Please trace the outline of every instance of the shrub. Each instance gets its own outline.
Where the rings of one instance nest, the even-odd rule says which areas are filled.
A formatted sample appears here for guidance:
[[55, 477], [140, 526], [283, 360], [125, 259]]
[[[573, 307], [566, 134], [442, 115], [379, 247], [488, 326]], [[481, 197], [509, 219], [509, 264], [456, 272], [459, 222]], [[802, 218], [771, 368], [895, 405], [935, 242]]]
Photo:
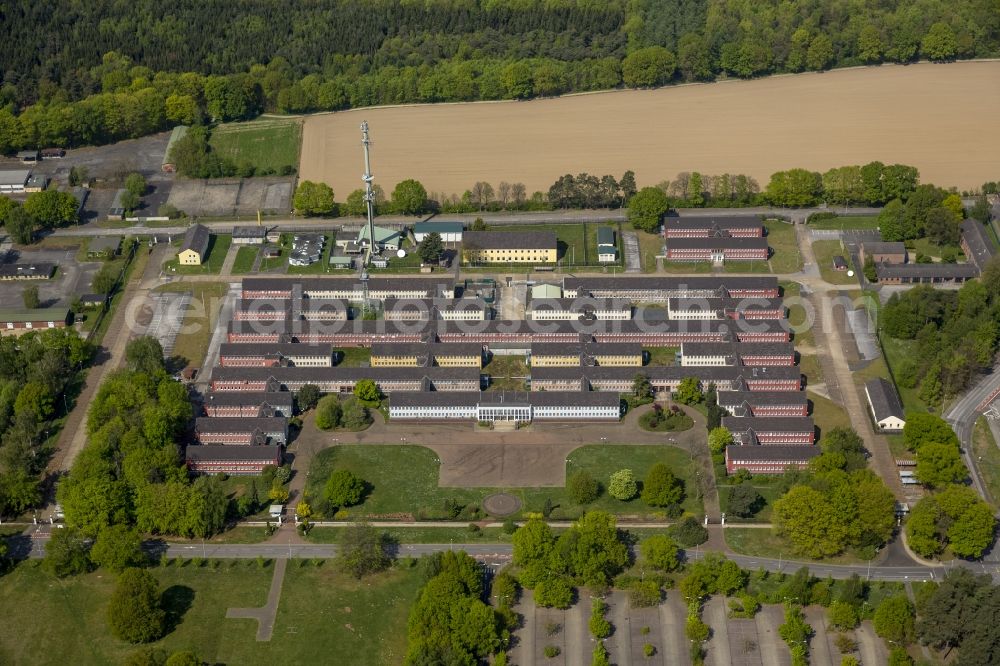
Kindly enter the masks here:
[[553, 645], [549, 645], [544, 648], [544, 654], [546, 658], [552, 659], [561, 654], [561, 649], [557, 646]]
[[668, 530], [668, 535], [676, 541], [678, 545], [684, 548], [692, 548], [705, 542], [708, 538], [708, 531], [695, 517], [689, 517], [678, 523], [672, 526]]
[[688, 639], [695, 642], [702, 642], [708, 639], [710, 631], [708, 625], [701, 620], [697, 615], [692, 614], [688, 616], [685, 626], [685, 634]]
[[661, 592], [659, 584], [655, 580], [639, 581], [633, 585], [630, 590], [630, 602], [633, 607], [653, 607], [659, 604], [661, 600]]
[[600, 493], [600, 487], [598, 481], [585, 471], [581, 470], [574, 473], [570, 478], [567, 484], [567, 489], [574, 502], [578, 504], [588, 504], [597, 499]]
[[562, 609], [569, 608], [573, 600], [573, 589], [567, 581], [561, 578], [551, 578], [542, 581], [537, 584], [534, 590], [534, 598], [537, 605], [543, 607], [552, 607]]
[[596, 639], [601, 640], [610, 636], [612, 629], [611, 623], [604, 617], [607, 607], [603, 600], [598, 599], [594, 601], [589, 622], [589, 628], [590, 632]]
[[645, 643], [643, 647], [643, 653], [646, 658], [650, 658], [654, 656], [657, 651], [654, 645], [649, 643]]
[[636, 495], [638, 491], [637, 483], [631, 469], [621, 469], [611, 474], [608, 489], [608, 493], [614, 498], [623, 501], [627, 501], [633, 499]]

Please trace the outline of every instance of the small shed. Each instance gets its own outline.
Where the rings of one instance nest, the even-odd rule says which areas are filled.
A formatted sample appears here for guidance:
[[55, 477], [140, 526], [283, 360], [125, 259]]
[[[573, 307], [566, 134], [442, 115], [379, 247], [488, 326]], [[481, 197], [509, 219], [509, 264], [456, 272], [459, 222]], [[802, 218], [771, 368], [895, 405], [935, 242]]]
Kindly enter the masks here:
[[436, 221], [429, 221], [425, 222], [418, 222], [413, 227], [414, 238], [418, 243], [423, 241], [426, 236], [432, 233], [438, 233], [443, 243], [460, 243], [462, 240], [462, 234], [465, 226], [460, 222]]
[[93, 258], [112, 257], [118, 254], [121, 243], [121, 236], [96, 236], [91, 239], [88, 245], [87, 252], [87, 258]]
[[24, 163], [36, 163], [39, 159], [39, 150], [24, 150], [17, 153], [17, 159]]
[[106, 301], [106, 296], [101, 294], [89, 293], [79, 296], [81, 307], [85, 309], [98, 308], [102, 307]]
[[865, 390], [868, 401], [878, 432], [890, 432], [894, 433], [901, 432], [905, 425], [905, 416], [899, 395], [894, 386], [884, 378], [876, 378], [866, 383]]
[[25, 183], [24, 191], [28, 193], [42, 192], [47, 188], [50, 181], [49, 176], [39, 175], [31, 175]]
[[834, 270], [839, 271], [848, 271], [848, 264], [845, 258], [841, 255], [837, 255], [833, 257], [833, 266]]
[[176, 171], [176, 165], [171, 158], [171, 152], [176, 142], [185, 136], [189, 128], [188, 126], [180, 125], [173, 128], [166, 148], [161, 166], [161, 171], [171, 173]]
[[126, 192], [126, 189], [118, 189], [108, 212], [108, 219], [121, 220], [125, 218], [125, 208], [123, 204], [123, 198]]
[[560, 286], [552, 284], [542, 283], [534, 285], [531, 289], [531, 299], [557, 299], [562, 297], [562, 290]]

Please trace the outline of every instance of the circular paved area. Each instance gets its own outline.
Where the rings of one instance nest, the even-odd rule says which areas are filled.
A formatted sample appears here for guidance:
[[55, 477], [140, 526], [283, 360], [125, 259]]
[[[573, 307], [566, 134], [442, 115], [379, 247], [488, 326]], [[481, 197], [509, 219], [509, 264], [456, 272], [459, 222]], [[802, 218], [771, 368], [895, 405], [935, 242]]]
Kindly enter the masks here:
[[482, 504], [485, 511], [491, 515], [500, 517], [504, 517], [513, 514], [521, 508], [521, 500], [515, 496], [505, 493], [498, 493], [484, 498]]

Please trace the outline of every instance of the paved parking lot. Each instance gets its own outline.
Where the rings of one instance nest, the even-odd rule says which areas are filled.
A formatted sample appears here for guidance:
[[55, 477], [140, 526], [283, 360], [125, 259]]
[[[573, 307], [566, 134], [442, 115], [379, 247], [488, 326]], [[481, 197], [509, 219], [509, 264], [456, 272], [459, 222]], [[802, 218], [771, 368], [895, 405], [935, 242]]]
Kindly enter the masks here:
[[628, 273], [637, 273], [642, 272], [640, 247], [638, 239], [635, 233], [627, 232], [622, 233], [623, 251], [625, 262], [625, 271]]
[[34, 280], [0, 282], [0, 308], [24, 308], [22, 293], [25, 288], [33, 285], [38, 287], [42, 307], [68, 306], [75, 295], [89, 293], [92, 277], [100, 267], [100, 262], [76, 263], [76, 249], [60, 250], [12, 250], [4, 252], [3, 263], [22, 263], [45, 262], [58, 264], [58, 271], [55, 279], [34, 281]]

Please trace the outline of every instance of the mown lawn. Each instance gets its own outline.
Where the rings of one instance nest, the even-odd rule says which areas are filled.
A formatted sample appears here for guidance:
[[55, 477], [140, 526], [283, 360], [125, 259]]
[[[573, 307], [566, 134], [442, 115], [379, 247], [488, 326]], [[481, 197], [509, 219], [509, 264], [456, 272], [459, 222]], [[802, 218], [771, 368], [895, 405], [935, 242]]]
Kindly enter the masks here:
[[839, 427], [854, 428], [853, 421], [844, 408], [831, 400], [813, 392], [807, 392], [808, 398], [811, 404], [811, 414], [820, 432], [820, 441], [831, 429]]
[[676, 355], [679, 350], [679, 347], [653, 347], [643, 349], [644, 354], [648, 356], [648, 361], [644, 365], [653, 366], [672, 366], [677, 365]]
[[639, 242], [642, 271], [648, 273], [657, 271], [657, 264], [656, 255], [663, 255], [664, 240], [662, 235], [649, 233], [642, 231], [627, 229], [629, 231], [636, 234]]
[[345, 348], [335, 350], [338, 360], [336, 365], [344, 367], [366, 367], [370, 366], [371, 356], [371, 352], [370, 348]]
[[238, 248], [231, 273], [235, 275], [249, 274], [257, 257], [261, 247], [257, 245], [249, 245]]
[[[905, 359], [914, 359], [915, 341], [895, 339], [887, 335], [882, 335], [882, 344], [885, 354], [885, 359], [894, 376], [896, 372]], [[919, 397], [919, 387], [913, 388], [902, 387], [896, 384], [905, 410], [930, 411], [927, 406]]]
[[[727, 527], [724, 531], [726, 543], [733, 552], [743, 555], [767, 558], [788, 560], [792, 558], [800, 560], [805, 559], [794, 556], [790, 547], [785, 541], [774, 533], [772, 529], [762, 528], [751, 528]], [[855, 564], [863, 562], [859, 558], [845, 553], [840, 555], [822, 560], [824, 562], [834, 564]], [[794, 563], [790, 563], [788, 572], [792, 573], [798, 568]]]
[[912, 244], [913, 249], [908, 249], [909, 259], [910, 262], [915, 262], [917, 253], [930, 257], [936, 260], [940, 260], [944, 251], [949, 250], [954, 254], [959, 261], [965, 261], [965, 256], [961, 248], [957, 245], [940, 245], [933, 242], [927, 238], [922, 238], [908, 242], [908, 245]]
[[796, 236], [795, 227], [791, 224], [778, 221], [766, 222], [768, 244], [773, 252], [772, 256], [769, 262], [771, 270], [776, 273], [788, 273], [800, 271], [803, 264]]
[[[256, 607], [265, 604], [274, 566], [259, 567], [255, 560], [224, 560], [195, 567], [193, 563], [152, 568], [173, 612], [174, 624], [167, 635], [151, 646], [169, 652], [192, 649], [206, 663], [265, 665], [280, 663], [330, 663], [331, 655], [351, 655], [352, 664], [400, 663], [405, 649], [405, 621], [421, 581], [416, 569], [394, 570], [358, 581], [338, 572], [330, 561], [317, 566], [312, 561], [292, 560], [287, 570], [271, 642], [256, 642], [257, 622], [224, 618], [229, 607]], [[0, 580], [0, 603], [19, 612], [7, 614], [5, 631], [0, 636], [0, 663], [101, 665], [121, 663], [126, 655], [138, 648], [121, 642], [109, 633], [104, 611], [114, 588], [114, 575], [101, 571], [61, 580], [53, 578], [33, 564], [22, 564]]]
[[991, 502], [995, 507], [1000, 505], [1000, 450], [994, 440], [992, 432], [985, 417], [979, 417], [976, 422], [974, 431], [972, 453], [976, 460], [976, 464], [986, 487]]
[[[588, 507], [625, 515], [653, 515], [657, 511], [646, 506], [638, 498], [625, 502], [613, 499], [605, 492], [592, 504], [582, 507], [572, 502], [564, 488], [438, 488], [438, 463], [434, 452], [427, 448], [410, 445], [340, 445], [326, 449], [317, 455], [310, 470], [307, 494], [311, 497], [321, 497], [323, 486], [333, 469], [348, 469], [367, 481], [372, 489], [361, 505], [349, 509], [343, 517], [354, 518], [409, 514], [418, 518], [439, 519], [444, 516], [444, 502], [449, 499], [464, 505], [479, 505], [486, 496], [501, 491], [512, 493], [522, 499], [522, 513], [541, 511], [548, 498], [556, 508], [551, 515], [553, 519], [576, 518]], [[567, 466], [567, 478], [580, 469], [586, 471], [605, 486], [611, 473], [623, 468], [631, 468], [640, 481], [652, 465], [658, 462], [666, 463], [685, 484], [688, 492], [683, 504], [685, 510], [699, 516], [703, 504], [695, 489], [695, 463], [686, 452], [671, 446], [592, 445], [579, 448], [569, 455]]]
[[232, 241], [231, 235], [220, 235], [212, 234], [209, 238], [206, 255], [201, 265], [197, 266], [185, 265], [180, 265], [176, 256], [168, 261], [164, 262], [163, 269], [166, 274], [177, 275], [190, 275], [219, 274]]
[[813, 242], [813, 251], [820, 270], [821, 275], [826, 282], [838, 285], [857, 285], [859, 281], [858, 276], [848, 276], [848, 271], [838, 271], [833, 268], [833, 257], [837, 255], [843, 256], [848, 263], [849, 270], [853, 270], [849, 253], [843, 248], [840, 240], [819, 240]]
[[212, 132], [210, 142], [213, 151], [232, 160], [238, 165], [248, 163], [254, 166], [259, 171], [269, 169], [276, 171], [287, 166], [298, 167], [301, 138], [301, 122], [295, 119], [284, 119], [270, 118], [251, 122], [220, 124]]
[[734, 486], [725, 484], [719, 485], [718, 490], [721, 511], [726, 513], [726, 523], [766, 523], [770, 522], [774, 502], [780, 497], [779, 489], [772, 484], [751, 482], [763, 501], [761, 508], [753, 515], [746, 518], [741, 518], [734, 515], [729, 511], [729, 503], [731, 491]]

